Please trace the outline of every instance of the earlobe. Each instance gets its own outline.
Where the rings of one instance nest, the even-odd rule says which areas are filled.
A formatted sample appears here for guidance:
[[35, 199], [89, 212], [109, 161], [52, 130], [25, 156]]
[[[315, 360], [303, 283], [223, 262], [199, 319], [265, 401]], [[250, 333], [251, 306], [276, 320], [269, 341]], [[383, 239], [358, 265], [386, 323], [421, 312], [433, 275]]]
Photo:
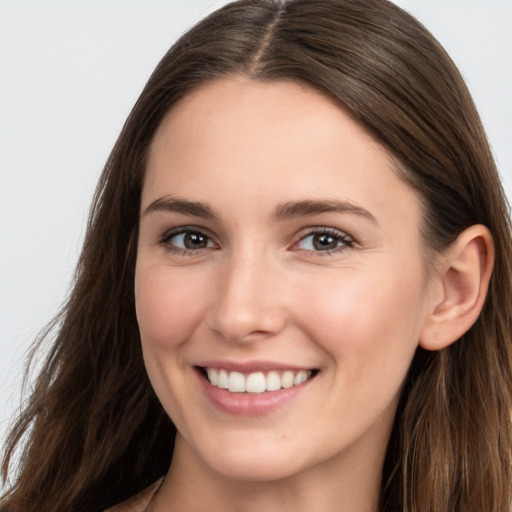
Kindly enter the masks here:
[[426, 321], [420, 337], [420, 346], [427, 350], [439, 350], [458, 340], [474, 323], [482, 310], [486, 297], [494, 261], [494, 249], [492, 236], [487, 227], [479, 224], [470, 227], [463, 231], [436, 266], [437, 272], [434, 285], [441, 292], [431, 296], [432, 300]]

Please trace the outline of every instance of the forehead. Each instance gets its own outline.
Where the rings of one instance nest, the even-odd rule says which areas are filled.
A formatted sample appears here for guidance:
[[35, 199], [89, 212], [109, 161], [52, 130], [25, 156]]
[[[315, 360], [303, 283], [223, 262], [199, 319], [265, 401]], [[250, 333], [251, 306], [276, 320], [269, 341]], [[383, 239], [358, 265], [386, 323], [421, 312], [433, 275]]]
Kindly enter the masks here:
[[403, 214], [420, 209], [416, 194], [394, 172], [392, 159], [384, 148], [380, 145], [333, 100], [313, 89], [294, 82], [259, 82], [240, 77], [231, 77], [210, 83], [195, 91], [181, 101], [168, 113], [156, 134], [150, 150], [142, 203], [143, 207], [159, 196], [172, 194], [228, 208], [234, 197], [243, 198], [237, 205], [237, 214], [255, 206], [260, 210], [273, 209], [276, 203], [313, 198], [346, 200], [365, 204], [365, 208], [383, 210], [398, 203], [404, 205]]

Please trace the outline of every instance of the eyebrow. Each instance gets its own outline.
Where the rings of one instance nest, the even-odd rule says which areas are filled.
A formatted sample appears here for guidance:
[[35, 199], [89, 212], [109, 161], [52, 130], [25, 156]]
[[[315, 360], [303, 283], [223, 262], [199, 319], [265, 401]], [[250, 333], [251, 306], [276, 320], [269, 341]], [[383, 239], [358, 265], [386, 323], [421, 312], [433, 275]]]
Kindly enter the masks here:
[[273, 213], [273, 218], [277, 221], [300, 217], [319, 215], [325, 213], [347, 213], [356, 215], [365, 218], [378, 225], [376, 218], [367, 210], [349, 201], [343, 200], [304, 200], [302, 201], [288, 202], [277, 207]]
[[[378, 225], [376, 218], [367, 210], [349, 201], [343, 200], [302, 200], [288, 202], [277, 206], [272, 213], [272, 217], [276, 222], [280, 221], [303, 217], [319, 215], [325, 213], [346, 213], [356, 215], [365, 218]], [[208, 219], [218, 219], [219, 217], [209, 205], [201, 202], [192, 201], [167, 195], [154, 201], [147, 206], [142, 213], [142, 217], [148, 213], [161, 211], [166, 212], [173, 212], [185, 215]]]
[[217, 216], [211, 207], [204, 203], [182, 199], [168, 195], [160, 198], [154, 201], [147, 206], [142, 213], [143, 216], [149, 213], [158, 211], [165, 212], [172, 212], [208, 219], [215, 219]]

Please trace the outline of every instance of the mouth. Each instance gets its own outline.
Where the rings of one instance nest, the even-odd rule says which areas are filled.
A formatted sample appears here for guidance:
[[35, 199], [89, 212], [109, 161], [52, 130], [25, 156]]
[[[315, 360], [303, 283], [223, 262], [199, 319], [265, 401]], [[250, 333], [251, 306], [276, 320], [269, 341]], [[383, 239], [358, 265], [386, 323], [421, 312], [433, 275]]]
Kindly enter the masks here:
[[259, 394], [267, 392], [271, 393], [284, 389], [288, 389], [300, 386], [315, 377], [318, 372], [318, 369], [303, 370], [286, 370], [258, 371], [250, 373], [243, 373], [236, 371], [231, 371], [223, 368], [207, 367], [198, 367], [198, 369], [205, 379], [214, 387], [226, 390], [232, 393], [249, 394]]

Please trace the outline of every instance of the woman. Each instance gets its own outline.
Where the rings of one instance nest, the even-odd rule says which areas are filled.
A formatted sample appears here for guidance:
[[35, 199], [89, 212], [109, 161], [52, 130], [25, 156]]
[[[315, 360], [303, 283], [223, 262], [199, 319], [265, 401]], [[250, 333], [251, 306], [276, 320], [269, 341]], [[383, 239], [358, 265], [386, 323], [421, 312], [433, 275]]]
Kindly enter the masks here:
[[31, 400], [10, 435], [4, 472], [21, 438], [31, 427], [18, 480], [4, 498], [2, 510], [106, 510], [207, 510], [510, 511], [511, 473], [510, 225], [504, 196], [481, 124], [466, 87], [451, 60], [419, 23], [385, 0], [239, 1], [220, 9], [183, 36], [161, 61], [130, 115], [100, 180], [72, 295], [56, 326], [56, 339]]

